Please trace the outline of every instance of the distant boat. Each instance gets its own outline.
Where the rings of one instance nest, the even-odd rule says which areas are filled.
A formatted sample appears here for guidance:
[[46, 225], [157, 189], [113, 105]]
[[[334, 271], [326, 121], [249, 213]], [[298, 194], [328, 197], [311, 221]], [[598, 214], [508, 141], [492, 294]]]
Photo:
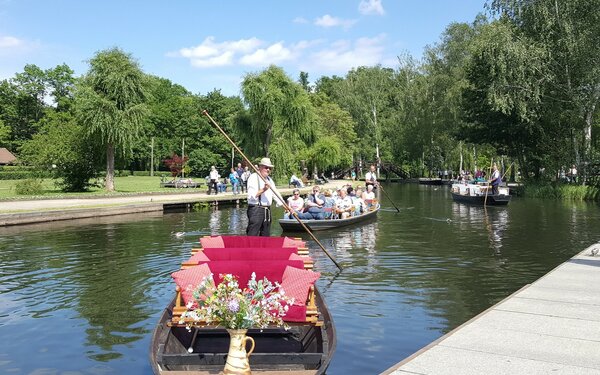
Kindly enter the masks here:
[[[379, 203], [375, 208], [363, 214], [342, 219], [330, 219], [308, 220], [302, 220], [302, 223], [306, 225], [311, 231], [316, 231], [333, 229], [358, 223], [368, 220], [370, 218], [375, 218], [380, 208]], [[300, 223], [296, 219], [292, 218], [293, 219], [280, 219], [279, 223], [284, 232], [297, 232], [304, 231], [304, 229]]]
[[472, 183], [453, 183], [451, 189], [452, 199], [457, 202], [478, 205], [488, 205], [497, 206], [506, 205], [510, 202], [511, 198], [508, 187], [499, 187], [496, 195], [491, 194], [491, 187], [487, 185], [483, 185]]
[[419, 184], [424, 185], [442, 185], [443, 183], [442, 179], [440, 178], [419, 178]]

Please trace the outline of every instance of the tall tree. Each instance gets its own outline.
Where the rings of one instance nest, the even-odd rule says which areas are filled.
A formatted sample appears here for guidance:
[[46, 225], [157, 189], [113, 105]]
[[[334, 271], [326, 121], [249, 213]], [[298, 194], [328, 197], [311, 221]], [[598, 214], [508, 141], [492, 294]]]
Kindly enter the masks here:
[[124, 154], [129, 151], [134, 140], [147, 114], [147, 108], [144, 102], [146, 98], [146, 77], [133, 57], [118, 48], [112, 48], [97, 53], [90, 61], [90, 69], [82, 81], [77, 94], [77, 114], [80, 121], [85, 127], [88, 134], [101, 142], [106, 148], [106, 171], [105, 187], [107, 191], [114, 191], [114, 172], [115, 150], [119, 149]]
[[242, 116], [238, 122], [238, 128], [239, 134], [244, 136], [245, 146], [252, 151], [254, 156], [266, 155], [273, 158], [278, 165], [274, 172], [278, 176], [288, 175], [294, 168], [296, 162], [293, 157], [299, 148], [305, 147], [305, 141], [312, 139], [314, 132], [310, 118], [312, 114], [312, 108], [308, 94], [301, 86], [290, 79], [280, 67], [272, 66], [257, 74], [253, 73], [246, 75], [241, 86], [244, 100], [249, 108], [247, 116]]
[[[513, 32], [527, 42], [527, 47], [545, 50], [546, 57], [543, 61], [543, 67], [548, 73], [548, 79], [537, 82], [543, 96], [544, 102], [541, 114], [553, 114], [547, 121], [561, 128], [565, 122], [570, 127], [562, 137], [572, 136], [573, 151], [575, 162], [587, 161], [591, 158], [592, 131], [600, 99], [600, 53], [600, 0], [570, 0], [566, 1], [548, 0], [533, 1], [525, 0], [493, 0], [490, 8], [516, 27]], [[498, 90], [505, 90], [504, 86], [498, 85]]]

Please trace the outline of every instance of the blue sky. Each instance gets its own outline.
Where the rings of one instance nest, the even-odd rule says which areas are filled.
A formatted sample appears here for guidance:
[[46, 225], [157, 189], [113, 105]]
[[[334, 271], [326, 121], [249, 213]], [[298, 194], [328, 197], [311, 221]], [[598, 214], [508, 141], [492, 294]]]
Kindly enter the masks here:
[[9, 78], [22, 71], [25, 64], [36, 64], [44, 70], [66, 62], [79, 76], [88, 70], [87, 62], [97, 51], [116, 46], [133, 55], [145, 72], [169, 79], [195, 93], [205, 94], [216, 88], [226, 95], [238, 95], [241, 81], [245, 74], [259, 71], [272, 64], [283, 67], [289, 76], [296, 81], [300, 71], [307, 71], [311, 82], [322, 76], [343, 75], [352, 67], [377, 65], [397, 67], [397, 56], [406, 52], [420, 59], [425, 46], [437, 43], [446, 26], [452, 22], [472, 22], [477, 14], [484, 11], [485, 0], [339, 0], [199, 1], [83, 0], [0, 0], [0, 79]]

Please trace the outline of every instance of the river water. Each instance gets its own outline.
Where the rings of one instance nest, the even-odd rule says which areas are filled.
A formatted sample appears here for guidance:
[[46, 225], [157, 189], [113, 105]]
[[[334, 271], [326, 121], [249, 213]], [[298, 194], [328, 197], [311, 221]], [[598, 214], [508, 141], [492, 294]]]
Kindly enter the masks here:
[[[363, 225], [315, 234], [345, 270], [341, 273], [312, 241], [310, 247], [318, 271], [322, 273], [318, 285], [328, 304], [336, 325], [338, 346], [328, 374], [377, 374], [529, 283], [534, 281], [584, 248], [600, 239], [600, 208], [595, 204], [515, 198], [508, 207], [486, 209], [454, 203], [447, 187], [396, 184], [385, 187], [400, 213], [384, 198], [378, 218]], [[0, 374], [151, 374], [148, 356], [150, 336], [161, 311], [173, 296], [174, 288], [170, 276], [188, 256], [200, 236], [208, 234], [243, 234], [246, 223], [245, 208], [226, 208], [185, 213], [145, 214], [0, 228]], [[279, 226], [274, 223], [272, 235], [282, 234]]]

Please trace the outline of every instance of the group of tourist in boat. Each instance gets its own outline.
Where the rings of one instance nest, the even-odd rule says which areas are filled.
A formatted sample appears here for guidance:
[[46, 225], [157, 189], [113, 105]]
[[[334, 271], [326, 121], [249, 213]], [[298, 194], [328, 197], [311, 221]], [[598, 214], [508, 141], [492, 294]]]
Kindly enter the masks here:
[[[312, 187], [312, 193], [308, 194], [306, 198], [301, 197], [299, 189], [293, 189], [293, 195], [287, 199], [287, 206], [295, 212], [300, 219], [305, 220], [317, 220], [341, 218], [342, 219], [352, 216], [356, 216], [366, 212], [373, 206], [375, 197], [374, 189], [374, 185], [367, 185], [366, 191], [361, 187], [355, 188], [348, 184], [334, 190], [330, 189], [321, 190], [320, 186], [316, 185]], [[293, 218], [292, 213], [288, 211], [284, 215], [285, 219]]]
[[[300, 196], [300, 191], [295, 189], [292, 196], [285, 202], [281, 201], [281, 195], [277, 189], [273, 180], [270, 175], [274, 166], [270, 159], [265, 157], [258, 163], [258, 173], [254, 172], [248, 177], [247, 186], [248, 210], [248, 225], [246, 231], [247, 236], [269, 236], [272, 218], [271, 213], [271, 206], [275, 198], [277, 206], [288, 206], [302, 220], [318, 220], [340, 218], [346, 218], [368, 212], [375, 202], [375, 190], [378, 184], [374, 165], [367, 175], [365, 188], [359, 187], [355, 188], [350, 185], [343, 186], [336, 190], [327, 190], [322, 192], [319, 185], [313, 186], [312, 191], [305, 199]], [[286, 214], [285, 218], [293, 218], [293, 214], [289, 210]]]

